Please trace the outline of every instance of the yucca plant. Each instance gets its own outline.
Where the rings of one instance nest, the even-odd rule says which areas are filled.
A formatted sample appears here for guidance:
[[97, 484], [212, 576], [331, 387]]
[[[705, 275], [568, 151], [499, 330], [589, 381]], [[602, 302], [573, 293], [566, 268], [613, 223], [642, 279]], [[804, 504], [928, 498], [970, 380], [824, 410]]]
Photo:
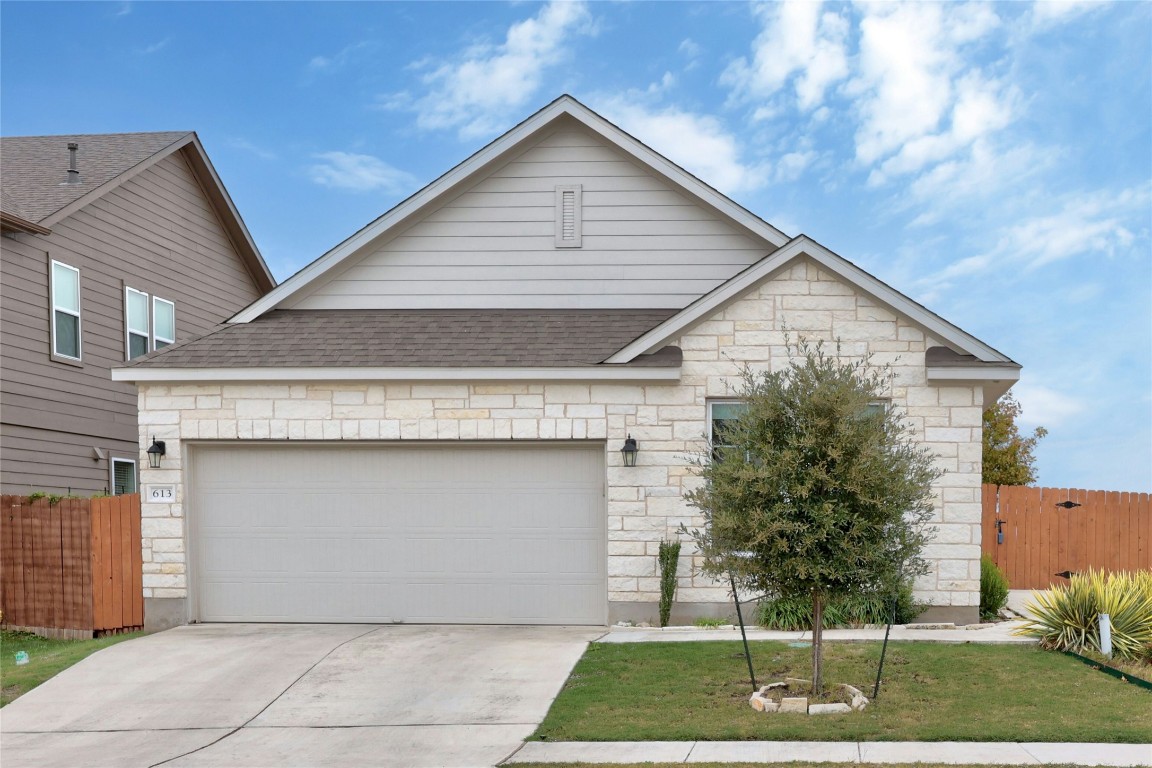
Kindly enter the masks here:
[[1100, 651], [1099, 614], [1106, 613], [1110, 617], [1113, 654], [1121, 658], [1137, 660], [1152, 641], [1152, 572], [1110, 573], [1089, 569], [1086, 573], [1072, 575], [1069, 585], [1057, 585], [1044, 592], [1033, 592], [1032, 599], [1025, 608], [1032, 617], [1016, 630], [1016, 634], [1038, 638], [1042, 647], [1051, 649], [1081, 651], [1086, 649]]

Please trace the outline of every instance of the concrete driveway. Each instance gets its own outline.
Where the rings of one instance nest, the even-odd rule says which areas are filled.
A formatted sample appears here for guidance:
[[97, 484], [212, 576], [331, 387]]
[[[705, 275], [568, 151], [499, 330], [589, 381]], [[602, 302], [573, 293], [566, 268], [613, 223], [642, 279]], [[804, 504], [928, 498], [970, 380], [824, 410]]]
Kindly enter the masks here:
[[214, 625], [182, 627], [111, 647], [95, 654], [0, 710], [0, 759], [5, 767], [192, 767], [366, 766], [493, 766], [511, 754], [539, 723], [587, 643], [604, 632], [596, 628], [544, 627], [309, 625]]

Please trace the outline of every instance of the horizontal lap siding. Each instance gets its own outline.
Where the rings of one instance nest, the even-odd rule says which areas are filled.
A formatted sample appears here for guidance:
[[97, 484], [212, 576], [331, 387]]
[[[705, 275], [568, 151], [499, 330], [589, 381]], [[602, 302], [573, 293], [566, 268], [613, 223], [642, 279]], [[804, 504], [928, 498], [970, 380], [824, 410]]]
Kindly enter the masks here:
[[[681, 308], [763, 257], [775, 248], [688, 197], [588, 131], [569, 125], [547, 136], [456, 197], [391, 238], [293, 304], [295, 308], [515, 308]], [[582, 186], [582, 248], [557, 248], [554, 244], [554, 188], [559, 185]]]
[[[124, 363], [125, 341], [123, 285], [175, 302], [178, 342], [208, 331], [256, 298], [259, 293], [182, 155], [177, 152], [53, 226], [51, 236], [4, 237], [1, 293], [3, 330], [0, 394], [4, 401], [3, 488], [25, 493], [28, 489], [72, 487], [96, 492], [107, 487], [108, 461], [93, 462], [91, 448], [136, 453], [136, 392], [133, 384], [111, 382], [110, 369]], [[49, 258], [81, 270], [82, 367], [50, 361]], [[60, 446], [61, 434], [73, 433], [70, 446]], [[39, 465], [33, 457], [38, 450], [44, 453]], [[42, 450], [45, 443], [57, 445], [57, 450]]]

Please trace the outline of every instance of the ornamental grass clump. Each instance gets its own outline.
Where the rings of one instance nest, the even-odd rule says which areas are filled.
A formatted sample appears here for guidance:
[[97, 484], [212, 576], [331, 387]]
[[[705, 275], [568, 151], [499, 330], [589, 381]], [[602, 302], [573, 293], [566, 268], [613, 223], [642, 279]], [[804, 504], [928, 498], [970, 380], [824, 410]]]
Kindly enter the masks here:
[[1121, 659], [1137, 660], [1143, 657], [1152, 643], [1152, 571], [1107, 573], [1090, 569], [1084, 573], [1072, 575], [1068, 585], [1057, 585], [1044, 592], [1034, 592], [1026, 608], [1031, 617], [1015, 633], [1038, 638], [1042, 647], [1058, 650], [1079, 651], [1089, 650], [1100, 652], [1099, 614], [1109, 614], [1113, 654]]

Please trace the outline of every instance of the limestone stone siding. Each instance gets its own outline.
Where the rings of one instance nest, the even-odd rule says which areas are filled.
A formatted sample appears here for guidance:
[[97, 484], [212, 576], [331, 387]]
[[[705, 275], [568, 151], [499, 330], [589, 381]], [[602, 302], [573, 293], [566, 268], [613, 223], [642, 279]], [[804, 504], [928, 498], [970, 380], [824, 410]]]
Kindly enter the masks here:
[[[876, 363], [891, 365], [895, 375], [891, 398], [946, 471], [937, 488], [936, 538], [925, 553], [936, 565], [917, 585], [919, 598], [938, 606], [975, 606], [979, 603], [981, 412], [983, 403], [980, 386], [940, 387], [926, 383], [924, 349], [940, 342], [807, 261], [801, 261], [689, 330], [677, 342], [685, 354], [679, 384], [529, 383], [258, 383], [140, 384], [140, 443], [147, 445], [153, 436], [168, 442], [162, 470], [142, 469], [141, 485], [175, 484], [174, 504], [143, 503], [144, 592], [148, 598], [187, 597], [183, 470], [186, 444], [202, 441], [604, 440], [607, 467], [608, 599], [614, 602], [655, 602], [659, 597], [656, 555], [659, 542], [701, 522], [680, 497], [696, 481], [686, 457], [703, 449], [708, 399], [730, 398], [741, 366], [776, 369], [788, 364], [786, 335], [840, 340], [845, 356], [872, 352]], [[686, 545], [680, 568], [679, 602], [724, 602], [726, 590], [694, 574], [692, 551]], [[618, 449], [629, 433], [641, 446], [637, 468], [622, 468]]]

